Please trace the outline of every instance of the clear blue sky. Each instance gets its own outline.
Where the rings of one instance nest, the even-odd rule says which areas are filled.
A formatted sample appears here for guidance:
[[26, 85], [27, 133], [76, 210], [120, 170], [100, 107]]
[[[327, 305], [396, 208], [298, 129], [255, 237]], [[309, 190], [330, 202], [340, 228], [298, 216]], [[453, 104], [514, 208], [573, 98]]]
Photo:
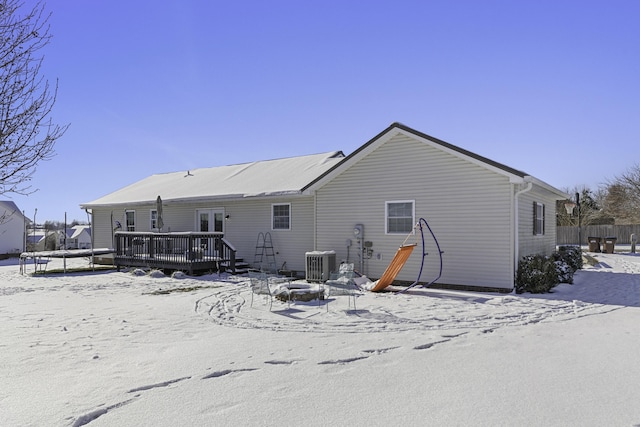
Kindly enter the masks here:
[[44, 76], [51, 81], [59, 80], [58, 98], [53, 115], [55, 121], [72, 125], [56, 147], [57, 157], [39, 166], [31, 184], [40, 191], [27, 197], [10, 196], [30, 218], [38, 208], [37, 220], [87, 219], [78, 206], [153, 174], [338, 150], [349, 154], [395, 121], [523, 171], [564, 190], [584, 185], [594, 188], [640, 161], [640, 1], [536, 0], [408, 1], [290, 0], [252, 1], [48, 0], [52, 40], [45, 53]]

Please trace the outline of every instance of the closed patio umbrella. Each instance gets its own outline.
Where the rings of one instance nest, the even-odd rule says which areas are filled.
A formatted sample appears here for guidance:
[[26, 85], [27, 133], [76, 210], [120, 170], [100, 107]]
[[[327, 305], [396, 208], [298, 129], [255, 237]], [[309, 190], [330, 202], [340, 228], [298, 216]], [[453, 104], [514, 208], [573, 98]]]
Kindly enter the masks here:
[[157, 214], [157, 228], [161, 231], [164, 225], [163, 220], [163, 211], [162, 200], [160, 196], [158, 196], [156, 202], [157, 208], [156, 206]]

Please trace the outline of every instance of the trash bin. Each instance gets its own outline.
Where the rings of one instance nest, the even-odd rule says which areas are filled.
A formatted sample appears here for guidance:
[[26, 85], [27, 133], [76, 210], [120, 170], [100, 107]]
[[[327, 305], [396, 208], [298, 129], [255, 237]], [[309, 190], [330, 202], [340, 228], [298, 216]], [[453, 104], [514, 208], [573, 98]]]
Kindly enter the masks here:
[[588, 251], [591, 252], [601, 252], [600, 248], [601, 238], [599, 237], [588, 237], [588, 241], [589, 247]]
[[614, 237], [607, 237], [604, 239], [603, 248], [603, 252], [606, 253], [614, 253], [615, 248], [615, 244], [618, 238]]

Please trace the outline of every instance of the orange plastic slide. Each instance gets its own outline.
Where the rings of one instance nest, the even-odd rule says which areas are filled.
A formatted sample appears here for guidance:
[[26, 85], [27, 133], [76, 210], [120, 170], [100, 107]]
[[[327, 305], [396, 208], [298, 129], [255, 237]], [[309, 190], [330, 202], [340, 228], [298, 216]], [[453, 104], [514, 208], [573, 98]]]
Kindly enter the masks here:
[[406, 262], [417, 244], [410, 245], [404, 245], [399, 248], [390, 264], [385, 271], [380, 279], [376, 281], [374, 287], [370, 290], [373, 292], [378, 292], [391, 285]]

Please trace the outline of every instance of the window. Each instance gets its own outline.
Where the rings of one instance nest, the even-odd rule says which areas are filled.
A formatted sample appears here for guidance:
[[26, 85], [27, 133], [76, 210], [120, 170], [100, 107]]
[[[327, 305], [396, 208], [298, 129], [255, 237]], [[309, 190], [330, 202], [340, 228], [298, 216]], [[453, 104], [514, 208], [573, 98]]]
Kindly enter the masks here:
[[533, 235], [545, 235], [545, 205], [537, 202], [533, 202]]
[[220, 211], [221, 212], [214, 212], [213, 221], [214, 219], [214, 231], [217, 232], [223, 232], [223, 228], [224, 222], [223, 218], [224, 216], [224, 212]]
[[391, 202], [386, 202], [386, 233], [390, 234], [399, 233], [408, 233], [412, 231], [414, 226], [414, 201], [393, 201]]
[[290, 212], [291, 208], [291, 204], [273, 204], [272, 207], [272, 230], [290, 230], [291, 225], [290, 220], [291, 213]]
[[158, 227], [158, 212], [156, 209], [152, 209], [150, 212], [150, 229], [157, 229]]
[[135, 231], [135, 211], [131, 210], [127, 210], [126, 212], [125, 210], [125, 217], [126, 231], [130, 231], [131, 232]]
[[200, 211], [198, 212], [199, 224], [199, 231], [203, 232], [207, 232], [212, 231], [209, 226], [210, 222], [210, 213], [207, 209], [207, 211]]

